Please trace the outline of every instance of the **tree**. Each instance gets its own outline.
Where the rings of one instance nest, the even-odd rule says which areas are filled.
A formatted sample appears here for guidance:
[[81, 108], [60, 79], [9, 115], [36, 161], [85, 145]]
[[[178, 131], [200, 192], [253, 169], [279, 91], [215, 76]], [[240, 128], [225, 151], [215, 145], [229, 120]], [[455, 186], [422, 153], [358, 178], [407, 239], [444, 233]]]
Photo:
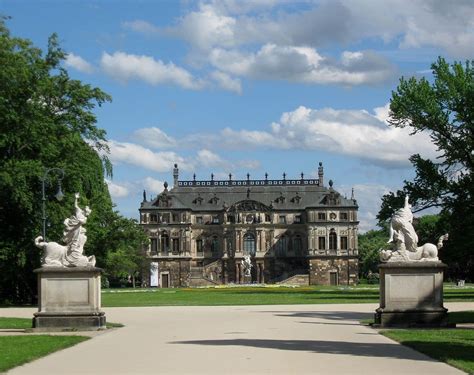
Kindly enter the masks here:
[[379, 250], [387, 247], [386, 246], [388, 237], [388, 230], [386, 228], [379, 230], [371, 230], [358, 236], [359, 260], [359, 272], [360, 278], [366, 278], [369, 272], [378, 273], [378, 265], [380, 262]]
[[474, 143], [474, 71], [473, 62], [448, 64], [442, 57], [431, 65], [434, 79], [431, 83], [425, 78], [401, 78], [399, 85], [392, 94], [389, 123], [396, 127], [408, 127], [413, 133], [427, 132], [440, 153], [436, 160], [424, 159], [418, 153], [409, 158], [415, 168], [416, 178], [412, 181], [404, 181], [403, 190], [384, 196], [378, 218], [380, 223], [385, 222], [395, 210], [403, 205], [404, 196], [408, 194], [416, 212], [432, 207], [440, 208], [440, 219], [445, 225], [445, 230], [449, 232], [450, 238], [442, 254], [442, 259], [450, 265], [451, 276], [474, 279], [474, 203], [473, 199], [474, 185], [473, 181]]
[[[55, 167], [64, 169], [63, 190], [67, 193], [64, 202], [47, 201], [47, 212], [49, 224], [48, 233], [50, 238], [61, 239], [63, 227], [63, 220], [71, 214], [75, 192], [81, 192], [82, 204], [89, 204], [93, 210], [87, 226], [89, 240], [86, 244], [86, 252], [96, 254], [99, 265], [104, 263], [106, 249], [98, 246], [96, 233], [107, 226], [107, 217], [112, 211], [112, 204], [103, 176], [111, 174], [111, 165], [106, 156], [99, 156], [98, 151], [108, 151], [104, 131], [96, 126], [95, 108], [111, 100], [110, 96], [99, 89], [70, 78], [61, 64], [67, 55], [59, 46], [55, 33], [50, 37], [46, 54], [27, 40], [11, 36], [4, 19], [0, 19], [0, 154], [0, 272], [2, 279], [0, 286], [0, 303], [16, 302], [32, 302], [36, 292], [36, 281], [33, 269], [39, 266], [40, 250], [34, 247], [32, 239], [41, 233], [41, 181], [46, 168]], [[55, 195], [57, 176], [51, 174], [46, 182], [48, 198]]]
[[107, 233], [102, 239], [101, 245], [105, 248], [110, 249], [106, 256], [105, 263], [106, 275], [113, 278], [121, 279], [131, 277], [132, 286], [135, 287], [136, 276], [141, 273], [146, 264], [146, 255], [144, 251], [145, 244], [148, 244], [148, 238], [135, 220], [122, 217], [115, 212], [113, 212], [110, 218]]

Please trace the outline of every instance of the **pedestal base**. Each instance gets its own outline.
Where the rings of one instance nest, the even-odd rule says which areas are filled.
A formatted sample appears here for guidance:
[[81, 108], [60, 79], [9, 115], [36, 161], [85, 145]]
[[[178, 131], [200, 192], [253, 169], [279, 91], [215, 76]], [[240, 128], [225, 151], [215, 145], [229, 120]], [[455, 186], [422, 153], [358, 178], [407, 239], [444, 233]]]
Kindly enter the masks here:
[[380, 307], [376, 310], [375, 319], [375, 324], [382, 327], [448, 327], [447, 310], [443, 305], [443, 273], [446, 266], [440, 262], [391, 262], [379, 265], [380, 279]]
[[101, 286], [100, 277], [101, 269], [93, 267], [76, 267], [72, 268], [45, 267], [35, 270], [38, 275], [39, 296], [38, 307], [38, 312], [33, 315], [33, 331], [66, 331], [89, 330], [98, 330], [106, 328], [106, 319], [105, 314], [101, 309]]

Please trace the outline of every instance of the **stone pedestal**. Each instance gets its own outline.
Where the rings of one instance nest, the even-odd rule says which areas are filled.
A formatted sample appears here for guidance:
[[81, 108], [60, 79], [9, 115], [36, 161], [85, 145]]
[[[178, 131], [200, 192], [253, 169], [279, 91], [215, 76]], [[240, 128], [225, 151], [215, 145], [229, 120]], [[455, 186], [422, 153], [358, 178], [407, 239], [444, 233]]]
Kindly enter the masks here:
[[106, 328], [106, 319], [105, 314], [101, 309], [101, 269], [94, 267], [73, 267], [69, 268], [55, 267], [42, 267], [34, 271], [38, 276], [38, 312], [34, 314], [33, 323], [33, 330], [38, 331], [87, 330], [98, 330]]
[[380, 307], [376, 310], [375, 323], [382, 327], [439, 327], [448, 326], [447, 315], [447, 310], [443, 305], [443, 272], [447, 266], [440, 262], [390, 262], [379, 265], [380, 281]]

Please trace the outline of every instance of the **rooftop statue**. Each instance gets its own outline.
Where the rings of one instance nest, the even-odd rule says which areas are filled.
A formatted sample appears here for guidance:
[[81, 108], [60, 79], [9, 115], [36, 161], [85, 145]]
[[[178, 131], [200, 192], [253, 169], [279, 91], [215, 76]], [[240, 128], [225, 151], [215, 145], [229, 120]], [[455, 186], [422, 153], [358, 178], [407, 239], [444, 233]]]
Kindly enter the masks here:
[[81, 196], [77, 192], [75, 195], [75, 213], [64, 221], [65, 226], [62, 240], [66, 245], [61, 245], [55, 242], [45, 242], [42, 236], [35, 237], [35, 245], [44, 251], [41, 260], [42, 266], [47, 267], [94, 267], [96, 262], [95, 256], [88, 256], [83, 255], [83, 249], [84, 245], [87, 240], [86, 231], [84, 227], [92, 210], [87, 206], [83, 209], [79, 208], [78, 201]]
[[439, 261], [438, 254], [438, 250], [443, 247], [443, 242], [448, 239], [448, 234], [441, 236], [438, 241], [437, 245], [427, 243], [418, 247], [418, 237], [413, 226], [413, 214], [411, 210], [412, 206], [409, 202], [409, 196], [406, 196], [404, 207], [396, 211], [392, 217], [390, 225], [390, 235], [388, 243], [392, 244], [392, 250], [380, 250], [380, 258], [382, 262], [404, 262], [427, 261]]

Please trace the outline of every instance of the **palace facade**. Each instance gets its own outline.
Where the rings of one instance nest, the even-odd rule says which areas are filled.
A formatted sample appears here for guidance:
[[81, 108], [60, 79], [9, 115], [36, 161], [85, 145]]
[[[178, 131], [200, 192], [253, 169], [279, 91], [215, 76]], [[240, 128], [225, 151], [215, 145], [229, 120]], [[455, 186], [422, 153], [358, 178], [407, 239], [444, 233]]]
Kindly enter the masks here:
[[[351, 285], [356, 284], [358, 275], [357, 214], [358, 206], [355, 198], [347, 199], [334, 189], [332, 181], [325, 185], [323, 166], [319, 163], [318, 179], [306, 179], [302, 173], [300, 179], [287, 179], [284, 173], [282, 179], [269, 179], [267, 173], [262, 180], [249, 179], [235, 180], [231, 174], [227, 180], [215, 180], [212, 174], [210, 180], [179, 180], [178, 166], [174, 165], [172, 189], [165, 181], [164, 191], [154, 199], [147, 201], [145, 191], [140, 210], [140, 223], [150, 239], [147, 251], [150, 267], [144, 277], [150, 287], [180, 287], [235, 283], [292, 283], [296, 284]], [[250, 256], [252, 265], [250, 275], [245, 275], [242, 261], [246, 255]]]

